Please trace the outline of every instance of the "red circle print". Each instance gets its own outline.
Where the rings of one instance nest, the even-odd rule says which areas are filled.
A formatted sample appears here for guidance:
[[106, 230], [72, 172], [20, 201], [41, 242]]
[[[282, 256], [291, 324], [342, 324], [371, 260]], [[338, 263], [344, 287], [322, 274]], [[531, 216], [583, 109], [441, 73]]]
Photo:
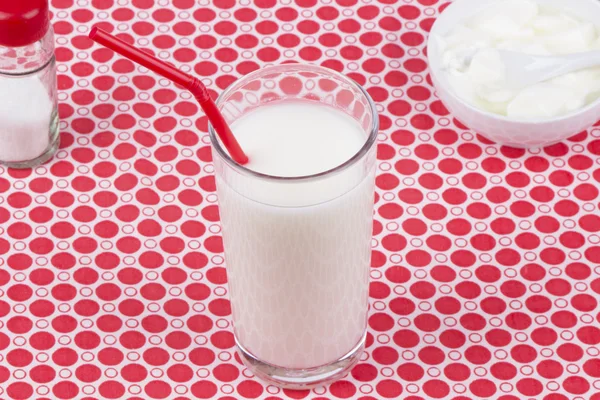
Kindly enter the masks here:
[[440, 399], [444, 398], [448, 395], [450, 390], [449, 386], [445, 382], [441, 380], [434, 379], [428, 381], [424, 383], [423, 388], [423, 392], [431, 398], [436, 399]]
[[25, 382], [16, 382], [9, 385], [6, 390], [7, 394], [13, 399], [20, 400], [29, 399], [33, 393], [33, 389], [31, 385]]
[[[600, 199], [600, 123], [556, 144], [538, 148], [515, 148], [492, 142], [460, 121], [437, 95], [427, 61], [427, 35], [450, 2], [438, 0], [287, 0], [208, 1], [108, 0], [50, 0], [59, 72], [56, 80], [61, 143], [55, 156], [39, 167], [24, 169], [0, 167], [0, 398], [117, 399], [396, 399], [599, 400], [600, 290]], [[77, 26], [91, 23], [201, 78], [211, 96], [223, 111], [235, 134], [237, 121], [256, 105], [296, 98], [337, 107], [366, 129], [373, 124], [369, 98], [338, 80], [338, 72], [362, 85], [379, 111], [377, 141], [366, 159], [374, 162], [374, 187], [350, 179], [345, 195], [310, 207], [274, 209], [252, 201], [239, 209], [232, 208], [225, 185], [235, 189], [239, 179], [212, 149], [208, 118], [190, 94], [90, 40]], [[318, 315], [332, 311], [323, 328], [332, 332], [347, 322], [359, 326], [366, 321], [365, 353], [345, 378], [314, 390], [288, 390], [269, 386], [244, 364], [235, 350], [236, 339], [258, 356], [268, 353], [285, 324], [243, 325], [243, 314], [260, 323], [260, 306], [276, 314], [281, 307], [300, 324], [285, 353], [306, 367], [314, 354], [334, 352], [336, 346], [308, 346], [310, 326]], [[324, 77], [311, 72], [261, 75], [269, 65], [282, 65], [306, 62], [335, 71]], [[342, 175], [308, 183], [299, 195], [310, 197], [312, 191], [335, 188]], [[227, 243], [229, 232], [248, 222], [246, 243]], [[292, 278], [292, 292], [281, 285], [274, 291], [259, 283], [264, 279]], [[341, 356], [356, 344], [358, 336], [335, 336]], [[255, 236], [268, 226], [274, 236], [254, 247]], [[285, 236], [297, 252], [286, 254], [278, 240]], [[249, 244], [248, 255], [235, 262], [236, 249]], [[252, 272], [253, 256], [271, 260]], [[366, 307], [358, 319], [346, 318], [347, 311]], [[354, 261], [349, 264], [329, 250], [338, 248]], [[278, 223], [280, 218], [293, 220], [296, 231]], [[287, 309], [288, 300], [300, 308], [295, 318]], [[361, 292], [342, 302], [337, 292]], [[304, 216], [313, 211], [322, 215], [315, 224]], [[342, 206], [347, 198], [355, 202], [349, 212]], [[244, 74], [259, 74], [240, 86]], [[306, 301], [320, 304], [315, 310], [304, 307]], [[297, 268], [308, 257], [312, 268]], [[373, 213], [366, 212], [367, 200], [373, 200]], [[19, 53], [17, 64], [29, 56]], [[256, 149], [248, 149], [251, 163]]]

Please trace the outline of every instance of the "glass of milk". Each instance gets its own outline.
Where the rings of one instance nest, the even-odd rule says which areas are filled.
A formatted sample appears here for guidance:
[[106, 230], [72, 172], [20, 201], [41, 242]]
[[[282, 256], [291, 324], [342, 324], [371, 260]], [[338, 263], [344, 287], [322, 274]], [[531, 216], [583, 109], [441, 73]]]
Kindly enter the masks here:
[[255, 375], [276, 385], [289, 388], [305, 388], [323, 384], [342, 377], [358, 361], [364, 347], [367, 323], [369, 267], [370, 263], [378, 117], [374, 104], [364, 89], [352, 80], [334, 71], [310, 65], [289, 64], [261, 69], [238, 80], [221, 95], [217, 104], [250, 160], [244, 167], [231, 160], [211, 126], [210, 135], [212, 143], [235, 337], [242, 360]]

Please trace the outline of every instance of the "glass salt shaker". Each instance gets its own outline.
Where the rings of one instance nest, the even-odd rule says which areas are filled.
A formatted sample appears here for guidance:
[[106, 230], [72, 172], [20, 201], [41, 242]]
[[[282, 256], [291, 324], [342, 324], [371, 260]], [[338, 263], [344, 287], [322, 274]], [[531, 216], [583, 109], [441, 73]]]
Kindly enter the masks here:
[[26, 168], [38, 166], [52, 157], [58, 148], [59, 142], [56, 72], [56, 65], [54, 53], [54, 37], [49, 18], [48, 0], [6, 1], [0, 0], [0, 164], [14, 168]]

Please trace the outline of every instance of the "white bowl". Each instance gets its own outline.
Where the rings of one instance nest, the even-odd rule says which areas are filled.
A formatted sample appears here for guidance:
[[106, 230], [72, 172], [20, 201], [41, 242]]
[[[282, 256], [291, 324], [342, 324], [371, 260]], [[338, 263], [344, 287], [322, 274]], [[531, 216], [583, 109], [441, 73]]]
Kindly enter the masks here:
[[[477, 108], [456, 95], [448, 82], [442, 69], [442, 55], [437, 41], [431, 39], [438, 35], [442, 37], [454, 28], [479, 12], [488, 5], [503, 0], [455, 0], [440, 15], [431, 30], [427, 49], [431, 77], [439, 97], [453, 115], [461, 122], [471, 129], [495, 142], [515, 147], [535, 147], [544, 146], [558, 142], [582, 131], [590, 127], [600, 119], [600, 99], [575, 112], [548, 120], [538, 121], [528, 121], [512, 119]], [[539, 3], [569, 10], [575, 16], [600, 24], [600, 0], [535, 0]]]

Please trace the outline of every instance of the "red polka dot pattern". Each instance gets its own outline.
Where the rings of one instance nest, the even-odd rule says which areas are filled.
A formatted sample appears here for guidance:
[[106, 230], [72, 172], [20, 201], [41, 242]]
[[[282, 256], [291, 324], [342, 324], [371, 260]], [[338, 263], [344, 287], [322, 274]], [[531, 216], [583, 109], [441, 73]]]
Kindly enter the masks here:
[[[582, 132], [567, 141], [544, 149], [521, 150], [498, 146], [466, 129], [435, 96], [425, 61], [427, 34], [437, 14], [448, 4], [440, 0], [51, 0], [57, 47], [62, 146], [53, 162], [30, 171], [0, 169], [0, 397], [7, 398], [298, 399], [596, 399], [600, 390], [600, 309], [600, 219], [598, 212], [600, 181], [600, 129]], [[326, 388], [293, 392], [262, 384], [240, 363], [235, 351], [207, 121], [189, 94], [91, 42], [85, 36], [94, 23], [202, 78], [214, 95], [243, 75], [272, 63], [309, 62], [341, 71], [363, 85], [378, 104], [380, 127], [367, 348], [361, 360], [348, 376]]]

